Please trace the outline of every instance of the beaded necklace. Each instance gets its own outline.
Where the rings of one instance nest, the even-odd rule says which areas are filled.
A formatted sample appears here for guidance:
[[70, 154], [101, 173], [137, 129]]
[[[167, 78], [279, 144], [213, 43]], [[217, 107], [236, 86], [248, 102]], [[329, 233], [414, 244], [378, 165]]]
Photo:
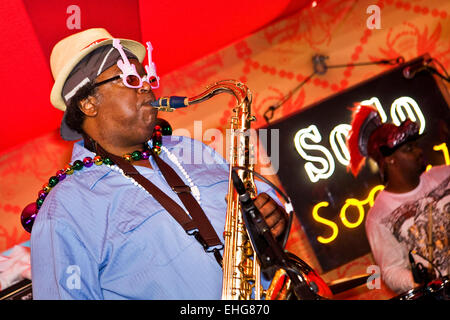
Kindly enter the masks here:
[[[94, 164], [97, 166], [104, 165], [117, 172], [122, 174], [126, 178], [132, 181], [134, 185], [147, 192], [138, 182], [128, 175], [108, 157], [103, 157], [97, 154], [94, 158], [86, 157], [82, 160], [76, 160], [71, 164], [66, 165], [63, 169], [57, 171], [55, 176], [50, 177], [48, 182], [44, 184], [42, 188], [38, 193], [38, 197], [36, 201], [26, 206], [21, 215], [21, 221], [22, 225], [26, 231], [31, 232], [32, 226], [37, 215], [44, 201], [51, 189], [57, 185], [61, 181], [65, 179], [67, 175], [72, 175], [75, 171], [79, 171], [85, 168], [90, 168]], [[182, 173], [189, 184], [192, 193], [196, 200], [201, 204], [200, 192], [197, 186], [195, 186], [192, 180], [174, 154], [170, 152], [167, 148], [162, 146], [162, 135], [171, 135], [171, 128], [163, 127], [156, 125], [152, 137], [153, 146], [152, 150], [155, 154], [160, 155], [162, 150], [167, 154], [169, 159], [175, 164]], [[121, 156], [129, 162], [149, 159], [151, 152], [147, 144], [144, 144], [144, 151], [137, 150], [131, 153]]]
[[[192, 180], [184, 168], [178, 160], [178, 158], [165, 147], [161, 146], [161, 150], [163, 150], [167, 155], [170, 160], [176, 165], [183, 175], [188, 183], [192, 193], [195, 198], [200, 205], [201, 201], [200, 193], [198, 187], [194, 184]], [[136, 180], [129, 176], [125, 174], [125, 173], [121, 168], [116, 165], [112, 163], [113, 164], [106, 164], [106, 166], [115, 171], [121, 174], [126, 178], [130, 180], [136, 186], [146, 191], [144, 187], [139, 184]], [[126, 159], [125, 157], [124, 155], [124, 159]]]

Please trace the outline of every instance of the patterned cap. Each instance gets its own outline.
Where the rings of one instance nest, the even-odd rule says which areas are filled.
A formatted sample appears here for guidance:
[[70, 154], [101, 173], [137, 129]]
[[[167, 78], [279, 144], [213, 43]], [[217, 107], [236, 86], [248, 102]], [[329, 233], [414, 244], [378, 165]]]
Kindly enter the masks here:
[[365, 158], [369, 157], [375, 160], [381, 168], [384, 157], [390, 155], [399, 147], [406, 142], [417, 138], [419, 134], [419, 126], [414, 122], [408, 119], [403, 122], [399, 127], [391, 123], [382, 123], [381, 119], [378, 112], [375, 107], [358, 104], [353, 109], [351, 128], [347, 140], [347, 145], [350, 155], [350, 162], [347, 168], [356, 177], [360, 171], [365, 162]]

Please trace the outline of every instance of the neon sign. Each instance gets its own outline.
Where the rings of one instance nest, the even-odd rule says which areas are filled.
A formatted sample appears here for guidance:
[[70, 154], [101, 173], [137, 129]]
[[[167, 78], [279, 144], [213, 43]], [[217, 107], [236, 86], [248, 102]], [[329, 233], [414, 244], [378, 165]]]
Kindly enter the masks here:
[[[359, 226], [364, 219], [365, 211], [363, 207], [364, 205], [369, 204], [373, 206], [375, 195], [375, 193], [385, 188], [383, 185], [378, 185], [372, 189], [366, 199], [361, 201], [357, 199], [352, 198], [350, 199], [346, 199], [345, 203], [341, 208], [339, 216], [344, 226], [348, 228], [355, 228]], [[318, 214], [318, 210], [323, 207], [327, 207], [329, 203], [325, 201], [320, 202], [313, 207], [312, 214], [314, 219], [318, 222], [326, 225], [332, 229], [332, 234], [327, 238], [320, 236], [317, 237], [317, 241], [323, 244], [329, 243], [335, 240], [338, 235], [339, 231], [338, 225], [332, 221], [319, 216]], [[350, 222], [347, 218], [347, 210], [352, 206], [357, 207], [359, 215], [356, 222]]]
[[361, 104], [364, 105], [371, 105], [375, 106], [378, 111], [378, 112], [383, 123], [387, 121], [387, 116], [382, 107], [381, 103], [377, 97], [373, 97], [370, 99], [361, 101]]
[[[331, 177], [335, 170], [335, 161], [330, 151], [325, 147], [319, 144], [322, 140], [322, 136], [319, 131], [316, 125], [313, 124], [308, 127], [298, 130], [294, 137], [294, 144], [298, 153], [306, 162], [304, 166], [306, 172], [311, 182], [315, 183], [322, 179], [327, 179]], [[412, 120], [419, 123], [419, 133], [423, 133], [426, 125], [425, 118], [417, 102], [412, 97], [403, 96], [394, 100], [390, 109], [390, 114], [394, 124], [398, 125], [408, 117]], [[350, 124], [339, 124], [331, 130], [329, 137], [329, 141], [335, 157], [340, 164], [346, 167], [349, 162], [349, 152], [347, 148], [345, 140], [350, 128]], [[383, 122], [387, 122], [387, 117], [378, 98], [373, 96], [372, 98], [361, 102], [362, 104], [375, 106], [379, 112], [381, 118]], [[321, 153], [323, 157], [316, 155], [317, 152]], [[307, 152], [314, 151], [315, 155]], [[314, 163], [320, 164], [316, 166]]]
[[325, 201], [321, 202], [320, 202], [313, 207], [312, 214], [313, 218], [318, 222], [324, 224], [328, 226], [332, 229], [332, 235], [327, 238], [326, 238], [322, 236], [318, 236], [317, 239], [319, 242], [324, 244], [329, 243], [336, 239], [336, 238], [338, 234], [338, 228], [337, 224], [332, 221], [319, 216], [318, 214], [318, 210], [322, 207], [328, 207], [329, 203]]
[[351, 128], [350, 124], [340, 124], [335, 127], [331, 132], [329, 138], [330, 144], [333, 151], [337, 159], [342, 165], [347, 166], [350, 160], [350, 155], [348, 149], [346, 145], [346, 138]]
[[441, 151], [443, 152], [444, 160], [446, 165], [450, 165], [450, 160], [449, 151], [447, 146], [446, 143], [441, 143], [441, 144], [433, 146], [433, 150], [437, 151]]
[[423, 134], [425, 127], [425, 119], [421, 110], [416, 101], [410, 97], [400, 97], [393, 102], [390, 110], [391, 114], [394, 124], [399, 125], [408, 117], [413, 121], [419, 123], [419, 134]]

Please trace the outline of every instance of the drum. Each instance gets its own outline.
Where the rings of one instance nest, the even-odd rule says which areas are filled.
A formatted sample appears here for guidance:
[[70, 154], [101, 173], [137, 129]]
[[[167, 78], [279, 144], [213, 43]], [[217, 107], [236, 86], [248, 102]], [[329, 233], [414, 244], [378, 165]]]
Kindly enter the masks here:
[[425, 285], [420, 286], [407, 291], [391, 299], [394, 300], [450, 300], [450, 281], [448, 277], [445, 277], [442, 279], [435, 280]]
[[423, 286], [417, 287], [407, 291], [393, 298], [392, 300], [418, 300], [423, 299], [426, 293], [425, 291], [426, 287], [424, 284]]

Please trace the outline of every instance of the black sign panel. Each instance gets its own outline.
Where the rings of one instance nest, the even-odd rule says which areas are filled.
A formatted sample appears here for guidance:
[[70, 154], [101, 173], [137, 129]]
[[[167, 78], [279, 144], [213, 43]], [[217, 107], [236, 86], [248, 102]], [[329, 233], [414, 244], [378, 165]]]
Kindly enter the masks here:
[[[380, 112], [387, 122], [401, 122], [406, 116], [418, 122], [425, 134], [420, 141], [429, 164], [433, 165], [444, 164], [448, 155], [450, 119], [448, 92], [439, 78], [426, 71], [417, 72], [410, 80], [404, 76], [404, 67], [416, 65], [425, 58], [421, 57], [399, 66], [302, 110], [295, 114], [270, 124], [266, 129], [279, 129], [279, 168], [277, 173], [284, 188], [291, 199], [296, 213], [324, 272], [334, 269], [370, 252], [370, 248], [365, 232], [365, 219], [381, 181], [376, 167], [368, 161], [356, 179], [346, 168], [346, 160], [345, 133], [351, 122], [351, 107], [357, 102], [368, 100], [379, 108]], [[272, 150], [269, 143], [268, 150]]]

